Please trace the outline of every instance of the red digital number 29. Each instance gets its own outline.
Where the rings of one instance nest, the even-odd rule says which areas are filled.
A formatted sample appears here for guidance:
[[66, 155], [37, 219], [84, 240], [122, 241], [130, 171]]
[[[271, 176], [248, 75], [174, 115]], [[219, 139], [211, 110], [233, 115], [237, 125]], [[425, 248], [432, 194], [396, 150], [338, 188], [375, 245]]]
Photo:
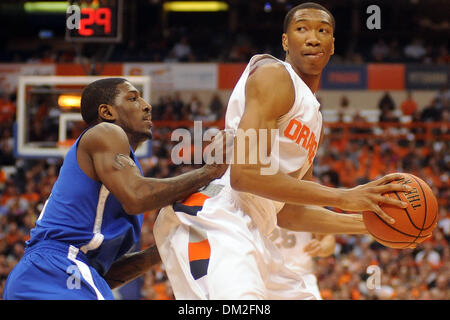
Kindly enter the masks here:
[[83, 8], [80, 13], [88, 16], [80, 20], [80, 25], [79, 34], [85, 36], [92, 36], [94, 32], [93, 30], [85, 27], [92, 25], [92, 24], [103, 25], [104, 29], [104, 33], [107, 34], [111, 33], [111, 9], [107, 8], [100, 8], [96, 10], [92, 8]]

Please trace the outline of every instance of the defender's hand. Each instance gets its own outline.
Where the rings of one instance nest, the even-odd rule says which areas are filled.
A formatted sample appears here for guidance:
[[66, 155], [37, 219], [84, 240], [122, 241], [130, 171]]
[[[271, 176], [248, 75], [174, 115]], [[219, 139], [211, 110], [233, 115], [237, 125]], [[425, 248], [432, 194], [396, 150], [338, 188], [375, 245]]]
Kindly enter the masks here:
[[206, 164], [204, 168], [210, 172], [214, 177], [219, 178], [224, 174], [228, 167], [232, 159], [233, 146], [234, 136], [234, 130], [221, 130], [214, 137], [212, 141], [205, 149], [206, 159], [205, 158]]
[[311, 256], [312, 257], [318, 256], [320, 253], [322, 249], [322, 246], [320, 241], [316, 239], [313, 239], [307, 243], [304, 248], [304, 252]]

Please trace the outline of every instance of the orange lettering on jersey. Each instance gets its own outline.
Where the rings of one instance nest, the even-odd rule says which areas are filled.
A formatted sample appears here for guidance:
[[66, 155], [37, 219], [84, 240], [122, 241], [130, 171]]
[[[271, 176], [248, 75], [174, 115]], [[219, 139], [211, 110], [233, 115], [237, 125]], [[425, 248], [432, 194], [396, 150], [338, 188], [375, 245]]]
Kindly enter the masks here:
[[[295, 141], [295, 139], [300, 131], [301, 127], [302, 129], [302, 124], [297, 120], [296, 119], [292, 119], [288, 125], [284, 132], [284, 135], [288, 138]], [[291, 132], [294, 127], [294, 131], [292, 134]]]
[[308, 140], [308, 136], [310, 136], [310, 130], [308, 126], [304, 125], [303, 126], [300, 132], [296, 141], [296, 143], [300, 145], [301, 140], [303, 139], [302, 147], [305, 148]]
[[311, 164], [316, 152], [317, 146], [316, 138], [314, 132], [311, 133], [306, 149], [308, 150], [308, 160], [310, 164]]
[[284, 135], [291, 140], [308, 151], [308, 160], [311, 165], [314, 158], [316, 151], [317, 147], [317, 143], [315, 134], [311, 131], [309, 127], [303, 124], [296, 119], [292, 119], [289, 123], [284, 132]]

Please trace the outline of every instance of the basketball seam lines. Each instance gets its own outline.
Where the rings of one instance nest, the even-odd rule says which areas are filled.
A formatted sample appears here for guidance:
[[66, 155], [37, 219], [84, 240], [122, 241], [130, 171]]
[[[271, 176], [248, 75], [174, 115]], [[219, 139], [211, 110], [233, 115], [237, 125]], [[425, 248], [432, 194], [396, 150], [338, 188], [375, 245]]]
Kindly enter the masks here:
[[[418, 236], [416, 235], [409, 234], [407, 233], [397, 229], [391, 225], [389, 224], [381, 218], [376, 214], [374, 213], [377, 217], [378, 218], [387, 226], [396, 231], [404, 235], [415, 238]], [[421, 236], [424, 237], [426, 236]]]
[[[425, 224], [427, 215], [427, 207], [426, 205], [427, 203], [424, 191], [420, 182], [416, 180], [418, 183], [421, 189], [424, 196], [425, 208], [426, 209], [425, 214], [424, 224]], [[434, 223], [435, 222], [438, 215], [435, 215], [434, 219], [433, 220], [430, 224], [429, 226], [421, 228], [423, 229], [421, 230], [426, 230], [432, 227]]]
[[417, 237], [414, 241], [415, 242], [418, 238], [422, 232], [426, 221], [427, 215], [427, 203], [425, 194], [420, 182], [413, 176], [412, 177], [416, 182], [419, 186], [422, 192], [423, 198], [425, 209], [424, 215], [422, 228]]
[[[385, 224], [392, 229], [405, 235], [415, 238], [413, 241], [414, 242], [401, 241], [399, 242], [382, 240], [381, 238], [377, 238], [380, 240], [385, 241], [391, 243], [407, 243], [404, 248], [408, 248], [412, 243], [413, 245], [420, 235], [421, 231], [414, 223], [409, 215], [409, 214], [406, 208], [404, 208], [405, 212], [413, 227], [414, 227], [419, 230], [419, 236], [409, 235], [399, 230], [398, 230], [387, 223], [377, 215], [378, 218]], [[396, 191], [394, 193], [398, 199], [402, 201]], [[387, 184], [389, 183], [385, 183], [385, 185]]]
[[375, 238], [381, 241], [391, 243], [407, 243], [408, 245], [408, 246], [413, 243], [415, 242], [412, 242], [412, 243], [408, 241], [399, 241], [385, 240], [374, 235], [371, 235]]
[[[417, 226], [416, 226], [411, 217], [407, 209], [408, 208], [403, 208], [403, 209], [406, 213], [407, 216], [413, 227], [420, 231], [422, 231], [422, 229]], [[398, 200], [403, 201], [399, 196], [396, 191], [395, 193], [394, 191], [394, 193], [398, 199]]]

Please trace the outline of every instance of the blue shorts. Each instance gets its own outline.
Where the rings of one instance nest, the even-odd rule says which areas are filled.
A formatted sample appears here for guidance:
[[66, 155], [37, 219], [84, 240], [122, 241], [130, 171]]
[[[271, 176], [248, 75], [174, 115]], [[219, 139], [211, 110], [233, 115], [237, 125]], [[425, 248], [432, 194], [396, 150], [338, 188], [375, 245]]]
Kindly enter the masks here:
[[103, 278], [98, 273], [95, 269], [87, 264], [85, 255], [77, 248], [71, 245], [56, 241], [47, 240], [41, 241], [27, 248], [23, 257], [10, 273], [5, 285], [3, 298], [6, 300], [80, 300], [112, 300], [114, 299], [111, 289]]

